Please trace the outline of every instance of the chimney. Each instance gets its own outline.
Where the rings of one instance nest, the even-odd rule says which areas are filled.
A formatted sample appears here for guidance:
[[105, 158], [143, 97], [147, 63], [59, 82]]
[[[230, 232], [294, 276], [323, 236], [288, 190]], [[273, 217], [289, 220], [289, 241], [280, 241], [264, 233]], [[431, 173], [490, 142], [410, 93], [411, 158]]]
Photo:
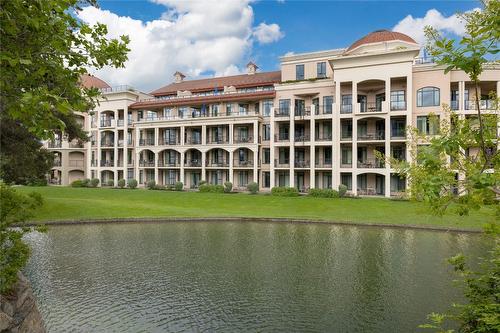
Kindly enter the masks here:
[[251, 75], [255, 74], [258, 68], [258, 66], [254, 63], [251, 60], [246, 66], [247, 70], [247, 74], [250, 75]]
[[185, 77], [185, 75], [178, 71], [177, 70], [174, 74], [174, 83], [178, 83], [182, 82]]

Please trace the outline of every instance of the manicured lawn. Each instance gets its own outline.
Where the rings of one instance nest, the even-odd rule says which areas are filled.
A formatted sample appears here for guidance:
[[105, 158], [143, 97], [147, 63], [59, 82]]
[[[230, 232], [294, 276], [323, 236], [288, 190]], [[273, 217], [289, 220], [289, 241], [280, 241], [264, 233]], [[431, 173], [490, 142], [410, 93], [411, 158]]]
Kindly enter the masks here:
[[426, 205], [420, 203], [396, 201], [372, 198], [354, 199], [328, 199], [305, 197], [284, 198], [267, 195], [233, 194], [220, 194], [189, 192], [173, 192], [161, 191], [117, 189], [50, 187], [19, 187], [20, 192], [36, 191], [41, 193], [45, 199], [45, 203], [33, 220], [38, 221], [71, 220], [99, 218], [164, 217], [276, 217], [314, 219], [341, 222], [375, 223], [429, 225], [445, 227], [480, 228], [483, 223], [495, 221], [495, 217], [492, 210], [488, 208], [475, 212], [465, 218], [449, 213], [442, 217], [433, 216]]

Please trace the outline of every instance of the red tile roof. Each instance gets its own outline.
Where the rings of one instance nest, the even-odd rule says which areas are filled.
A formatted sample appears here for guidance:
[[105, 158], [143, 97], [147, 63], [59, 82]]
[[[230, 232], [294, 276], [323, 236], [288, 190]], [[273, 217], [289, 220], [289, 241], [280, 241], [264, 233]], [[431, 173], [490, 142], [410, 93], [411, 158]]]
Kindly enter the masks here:
[[86, 88], [92, 88], [92, 87], [100, 89], [103, 88], [111, 88], [106, 82], [94, 76], [85, 74], [81, 76], [81, 85]]
[[231, 76], [219, 77], [195, 80], [188, 80], [178, 83], [173, 83], [153, 91], [149, 94], [156, 96], [168, 95], [175, 94], [179, 91], [186, 91], [197, 92], [217, 89], [222, 90], [224, 86], [233, 86], [237, 88], [262, 86], [280, 82], [281, 80], [281, 71], [274, 71], [272, 72], [266, 72], [251, 74], [252, 75], [246, 74]]
[[402, 33], [392, 31], [384, 30], [379, 30], [372, 32], [353, 43], [346, 51], [346, 53], [362, 45], [367, 44], [387, 41], [398, 40], [407, 42], [417, 44], [415, 40], [408, 36]]

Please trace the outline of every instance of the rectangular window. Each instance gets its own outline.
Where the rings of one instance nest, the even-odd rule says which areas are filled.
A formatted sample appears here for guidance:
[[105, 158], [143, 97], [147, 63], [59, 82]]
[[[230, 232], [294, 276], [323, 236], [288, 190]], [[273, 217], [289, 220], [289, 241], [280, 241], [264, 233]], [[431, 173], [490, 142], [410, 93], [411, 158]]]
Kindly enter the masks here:
[[248, 113], [248, 104], [239, 104], [239, 115], [247, 115]]
[[240, 171], [239, 174], [239, 186], [241, 186], [243, 187], [248, 185], [248, 171]]
[[324, 113], [327, 114], [332, 114], [332, 104], [334, 103], [334, 99], [333, 96], [324, 96], [323, 99], [323, 103]]
[[263, 148], [263, 164], [270, 164], [270, 149], [268, 148]]
[[271, 186], [270, 181], [270, 172], [263, 172], [263, 187], [265, 188], [269, 188]]
[[210, 115], [213, 117], [215, 117], [219, 115], [219, 105], [215, 104], [210, 106]]
[[437, 135], [439, 132], [439, 117], [419, 116], [417, 116], [417, 128], [419, 132], [419, 133], [427, 135]]
[[304, 64], [299, 64], [301, 65], [296, 65], [296, 80], [304, 80], [305, 76], [304, 73]]
[[341, 112], [342, 113], [352, 113], [352, 95], [350, 94], [346, 94], [348, 95], [342, 95]]
[[279, 114], [282, 115], [289, 115], [290, 111], [290, 99], [280, 99], [279, 102]]
[[226, 115], [232, 115], [233, 109], [233, 105], [231, 104], [226, 104]]
[[391, 119], [391, 137], [405, 137], [406, 133], [406, 120], [404, 119]]
[[321, 62], [317, 63], [317, 78], [325, 78], [326, 76], [326, 62]]
[[439, 88], [433, 87], [425, 87], [418, 90], [417, 91], [417, 107], [439, 106], [440, 104], [440, 92]]
[[352, 150], [349, 146], [349, 148], [342, 148], [342, 159], [341, 164], [346, 165], [351, 165], [352, 163]]
[[301, 116], [305, 115], [305, 100], [300, 99], [296, 99], [294, 100], [295, 108], [295, 115], [297, 116]]
[[264, 124], [263, 127], [263, 140], [265, 141], [269, 141], [270, 139], [270, 132], [271, 132], [270, 128], [270, 124]]
[[352, 190], [352, 175], [350, 174], [341, 174], [341, 183], [346, 186], [348, 190]]
[[272, 109], [273, 105], [273, 100], [265, 100], [262, 102], [263, 108], [263, 116], [265, 117], [269, 117], [271, 114]]

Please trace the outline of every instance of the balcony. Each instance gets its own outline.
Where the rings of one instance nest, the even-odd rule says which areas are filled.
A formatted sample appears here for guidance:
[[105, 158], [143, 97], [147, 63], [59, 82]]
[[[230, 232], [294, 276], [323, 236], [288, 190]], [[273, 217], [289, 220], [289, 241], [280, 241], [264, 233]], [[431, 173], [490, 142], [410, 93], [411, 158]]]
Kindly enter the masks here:
[[219, 159], [221, 160], [207, 160], [206, 162], [206, 166], [209, 167], [229, 167], [229, 161], [224, 159]]
[[295, 142], [306, 142], [310, 141], [310, 136], [307, 134], [297, 134], [294, 136]]
[[320, 160], [315, 162], [315, 167], [320, 168], [331, 168], [332, 166], [332, 160], [330, 159], [326, 159], [324, 160]]
[[62, 165], [62, 164], [61, 160], [54, 160], [53, 163], [53, 167], [61, 167]]
[[100, 145], [102, 147], [114, 147], [114, 139], [110, 139], [112, 140], [101, 140]]
[[290, 167], [290, 163], [288, 159], [275, 159], [275, 167], [280, 168], [288, 168]]
[[310, 161], [307, 160], [297, 159], [294, 162], [294, 167], [297, 168], [309, 168], [310, 166]]
[[451, 100], [450, 102], [450, 106], [451, 110], [458, 110], [459, 108], [459, 101], [455, 100]]
[[280, 133], [279, 135], [275, 135], [275, 142], [288, 142], [290, 140], [289, 135], [288, 133]]
[[114, 122], [114, 119], [101, 119], [100, 123], [100, 127], [112, 127]]
[[322, 136], [318, 135], [315, 137], [315, 141], [332, 141], [332, 134], [323, 134], [321, 135]]
[[114, 167], [114, 160], [101, 160], [100, 162], [100, 166], [103, 167]]
[[244, 111], [221, 112], [217, 113], [203, 113], [196, 109], [196, 111], [189, 111], [183, 114], [176, 115], [162, 116], [155, 116], [139, 118], [138, 117], [137, 122], [152, 122], [159, 121], [178, 120], [182, 120], [206, 118], [229, 117], [257, 116], [260, 114], [258, 112]]
[[340, 107], [340, 113], [343, 114], [351, 114], [352, 112], [352, 104], [341, 104]]
[[380, 140], [384, 140], [385, 138], [385, 132], [384, 130], [380, 130], [372, 133], [368, 133], [358, 134], [358, 141], [365, 141]]
[[158, 167], [179, 167], [180, 165], [179, 161], [177, 160], [159, 160], [158, 165]]
[[333, 112], [333, 106], [331, 105], [316, 105], [315, 112], [316, 115], [328, 114], [332, 114]]
[[367, 159], [363, 160], [359, 160], [357, 164], [357, 167], [360, 168], [384, 168], [385, 166], [385, 164], [383, 160], [377, 159]]
[[290, 115], [290, 109], [288, 108], [281, 108], [275, 111], [275, 117], [289, 117]]
[[155, 161], [153, 160], [140, 160], [139, 163], [139, 167], [155, 167]]
[[310, 116], [311, 112], [310, 111], [310, 107], [299, 107], [294, 110], [294, 116], [297, 117], [301, 117]]
[[209, 137], [208, 142], [206, 143], [211, 144], [227, 144], [229, 141], [227, 136], [218, 136], [214, 137]]
[[188, 167], [201, 167], [202, 165], [202, 164], [201, 160], [197, 159], [189, 159], [185, 161], [185, 166]]
[[397, 130], [395, 131], [391, 131], [391, 139], [404, 140], [406, 137], [406, 132], [403, 130]]
[[253, 143], [253, 137], [251, 136], [236, 136], [234, 140], [235, 143]]
[[123, 119], [119, 119], [117, 123], [118, 125], [118, 127], [123, 127], [124, 125], [124, 120]]
[[159, 145], [179, 145], [180, 143], [180, 142], [177, 137], [171, 137], [167, 138], [160, 138], [159, 141]]
[[233, 161], [233, 165], [236, 167], [253, 167], [253, 160], [242, 160], [236, 159]]
[[359, 103], [361, 113], [365, 113], [382, 112], [382, 103], [378, 103], [376, 102], [374, 103]]
[[77, 142], [71, 141], [73, 142], [69, 142], [69, 148], [84, 148], [84, 146], [82, 142], [75, 141]]
[[139, 142], [139, 146], [153, 146], [155, 145], [155, 141], [154, 138], [148, 138], [144, 139], [140, 139]]
[[54, 141], [50, 141], [48, 144], [48, 148], [61, 148], [62, 146], [62, 142], [58, 140]]
[[185, 141], [186, 141], [185, 143], [189, 145], [201, 144], [201, 138], [199, 137], [187, 137]]
[[406, 101], [391, 101], [390, 104], [391, 111], [403, 111], [407, 110]]
[[[494, 110], [495, 105], [493, 100], [480, 100], [480, 110]], [[468, 100], [466, 101], [465, 102], [465, 110], [476, 110], [477, 108], [476, 101], [472, 100]]]

